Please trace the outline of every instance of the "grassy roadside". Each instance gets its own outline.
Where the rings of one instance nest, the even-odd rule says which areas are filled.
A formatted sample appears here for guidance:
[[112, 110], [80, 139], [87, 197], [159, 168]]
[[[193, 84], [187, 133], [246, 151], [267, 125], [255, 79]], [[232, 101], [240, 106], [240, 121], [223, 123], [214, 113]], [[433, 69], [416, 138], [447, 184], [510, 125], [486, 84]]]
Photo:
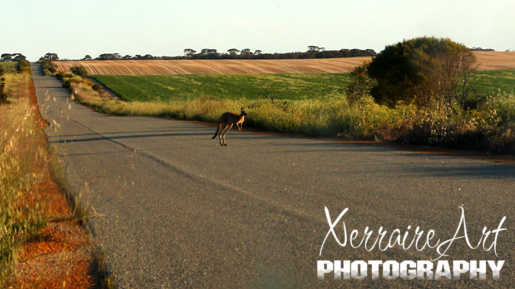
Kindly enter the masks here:
[[13, 62], [0, 62], [0, 68], [2, 68], [3, 69], [5, 73], [13, 73], [15, 70], [15, 63]]
[[344, 95], [335, 94], [319, 100], [307, 100], [289, 101], [285, 104], [281, 101], [274, 101], [269, 99], [253, 100], [244, 99], [234, 100], [209, 97], [163, 102], [128, 102], [102, 97], [86, 83], [72, 83], [73, 96], [76, 100], [101, 112], [115, 115], [140, 116], [151, 116], [217, 122], [221, 113], [228, 111], [237, 111], [243, 106], [248, 108], [249, 115], [245, 125], [269, 131], [292, 133], [317, 136], [386, 141], [418, 145], [444, 147], [465, 150], [475, 150], [498, 154], [515, 154], [515, 95], [503, 93], [489, 97], [486, 103], [479, 109], [452, 116], [443, 113], [417, 110], [414, 106], [401, 106], [394, 109], [376, 104], [370, 97], [362, 99], [358, 104], [350, 105]]
[[9, 103], [0, 106], [0, 156], [0, 186], [1, 190], [0, 199], [0, 250], [1, 254], [0, 265], [0, 279], [4, 283], [8, 276], [12, 265], [16, 257], [16, 245], [34, 235], [45, 226], [43, 211], [39, 197], [36, 190], [43, 177], [37, 168], [47, 161], [45, 153], [45, 148], [39, 145], [37, 139], [41, 137], [40, 132], [32, 119], [33, 112], [30, 107], [28, 97], [20, 97], [20, 94], [24, 94], [24, 83], [28, 82], [28, 75], [8, 74], [4, 75], [6, 82], [5, 92], [12, 97], [8, 99]]
[[[444, 112], [419, 110], [412, 105], [398, 106], [394, 109], [376, 104], [371, 97], [364, 97], [357, 103], [350, 104], [340, 86], [347, 81], [333, 75], [272, 75], [258, 76], [254, 75], [238, 76], [233, 75], [217, 76], [196, 75], [192, 76], [94, 76], [127, 101], [111, 99], [97, 86], [94, 90], [93, 83], [79, 76], [67, 73], [57, 73], [58, 77], [70, 88], [75, 99], [103, 113], [133, 116], [153, 116], [213, 122], [217, 122], [224, 111], [238, 111], [242, 106], [247, 108], [248, 114], [245, 125], [269, 131], [338, 138], [395, 142], [417, 145], [444, 147], [463, 150], [473, 150], [491, 153], [515, 155], [515, 94], [508, 92], [515, 78], [515, 71], [501, 71], [483, 76], [483, 89], [490, 94], [477, 108], [469, 111], [459, 111], [451, 116]], [[508, 90], [491, 90], [501, 84]], [[501, 82], [494, 76], [500, 72], [504, 77]]]
[[0, 287], [19, 288], [59, 288], [63, 287], [90, 288], [98, 282], [91, 273], [92, 264], [97, 263], [95, 250], [81, 225], [84, 215], [70, 206], [62, 188], [55, 180], [56, 171], [60, 165], [55, 155], [49, 152], [43, 128], [44, 123], [40, 117], [35, 104], [33, 85], [29, 74], [25, 73], [18, 74], [10, 73], [4, 75], [6, 81], [5, 90], [8, 96], [8, 103], [0, 105], [0, 262]]

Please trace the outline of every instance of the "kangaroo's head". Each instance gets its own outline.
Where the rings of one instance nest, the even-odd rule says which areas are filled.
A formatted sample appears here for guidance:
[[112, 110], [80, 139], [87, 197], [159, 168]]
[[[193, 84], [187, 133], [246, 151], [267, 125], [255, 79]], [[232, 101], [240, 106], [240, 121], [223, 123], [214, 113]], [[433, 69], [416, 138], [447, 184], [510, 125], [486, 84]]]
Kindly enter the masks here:
[[241, 116], [247, 116], [247, 113], [245, 108], [243, 106], [241, 109]]

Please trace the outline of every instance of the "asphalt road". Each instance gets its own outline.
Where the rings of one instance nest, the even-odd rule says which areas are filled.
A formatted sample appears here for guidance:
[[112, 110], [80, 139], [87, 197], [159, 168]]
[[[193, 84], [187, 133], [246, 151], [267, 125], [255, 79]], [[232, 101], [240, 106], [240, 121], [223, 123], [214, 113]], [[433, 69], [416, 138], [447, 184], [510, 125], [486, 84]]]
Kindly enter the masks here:
[[[227, 134], [228, 147], [220, 147], [217, 140], [211, 140], [216, 128], [186, 122], [146, 117], [119, 117], [100, 114], [73, 102], [55, 78], [42, 76], [39, 65], [32, 63], [32, 71], [42, 116], [51, 124], [47, 129], [50, 143], [56, 145], [66, 165], [66, 172], [71, 188], [84, 206], [92, 206], [96, 212], [89, 220], [94, 239], [103, 251], [118, 288], [287, 288], [434, 287], [438, 286], [500, 288], [515, 285], [514, 211], [515, 165], [389, 148], [384, 146], [350, 144], [231, 131]], [[317, 260], [394, 260], [427, 260], [438, 257], [436, 249], [427, 247], [422, 250], [397, 246], [387, 249], [341, 246], [330, 232], [324, 208], [328, 208], [333, 223], [344, 209], [349, 209], [336, 225], [334, 230], [340, 241], [344, 239], [343, 221], [348, 231], [357, 229], [361, 240], [366, 227], [376, 233], [381, 226], [390, 233], [397, 228], [411, 240], [417, 227], [426, 232], [433, 229], [437, 239], [451, 240], [460, 224], [461, 205], [464, 209], [468, 236], [471, 243], [479, 243], [484, 225], [489, 231], [498, 228], [502, 218], [507, 216], [494, 244], [497, 253], [482, 245], [473, 251], [463, 238], [455, 241], [441, 260], [506, 260], [497, 282], [489, 269], [485, 281], [471, 281], [466, 273], [461, 281], [389, 280], [381, 277], [372, 281], [370, 269], [365, 280], [334, 280], [333, 274], [326, 274], [324, 280], [317, 280]], [[492, 231], [484, 246], [490, 248], [494, 240]]]

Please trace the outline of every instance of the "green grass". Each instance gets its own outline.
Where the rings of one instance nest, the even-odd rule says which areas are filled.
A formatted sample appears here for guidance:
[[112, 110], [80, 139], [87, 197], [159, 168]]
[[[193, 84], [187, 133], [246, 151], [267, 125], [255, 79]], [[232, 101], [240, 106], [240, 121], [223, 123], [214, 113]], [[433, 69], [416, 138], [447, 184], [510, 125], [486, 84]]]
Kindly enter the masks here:
[[478, 78], [476, 81], [476, 87], [480, 93], [489, 95], [500, 93], [498, 92], [511, 94], [515, 93], [515, 70], [492, 70], [488, 71], [478, 71]]
[[10, 73], [14, 72], [15, 68], [15, 62], [0, 62], [0, 66], [4, 71], [4, 73]]
[[[479, 92], [489, 96], [479, 110], [457, 112], [451, 116], [444, 111], [427, 111], [416, 109], [414, 105], [400, 106], [394, 109], [376, 104], [369, 95], [354, 105], [348, 103], [344, 90], [350, 80], [350, 74], [233, 75], [169, 75], [125, 76], [93, 76], [127, 101], [101, 99], [83, 85], [76, 95], [78, 100], [103, 112], [118, 115], [156, 116], [217, 122], [221, 113], [228, 111], [239, 111], [240, 107], [245, 106], [249, 114], [245, 125], [272, 131], [295, 133], [313, 136], [324, 136], [360, 139], [380, 139], [420, 145], [446, 146], [452, 148], [478, 150], [504, 154], [515, 154], [515, 94], [513, 93], [515, 71], [480, 71], [476, 84]], [[271, 101], [272, 95], [277, 101]]]
[[[274, 98], [278, 100], [295, 100], [320, 99], [337, 94], [343, 94], [345, 86], [350, 82], [350, 74], [267, 74], [263, 75], [143, 75], [139, 76], [123, 75], [96, 75], [91, 77], [99, 81], [104, 85], [112, 90], [125, 100], [132, 101], [166, 102], [172, 100], [185, 100], [203, 97], [213, 97], [219, 99], [228, 99], [232, 100], [245, 99], [250, 100]], [[493, 71], [479, 71], [476, 83], [476, 88], [480, 93], [488, 95], [496, 94], [500, 92], [510, 94], [515, 92], [515, 70], [495, 70]]]
[[233, 100], [244, 99], [253, 100], [274, 98], [280, 100], [298, 100], [320, 98], [330, 95], [343, 93], [345, 87], [350, 81], [350, 74], [284, 74], [266, 75], [145, 75], [139, 76], [119, 75], [115, 76], [107, 75], [101, 75], [91, 76], [128, 101], [144, 101], [159, 102], [173, 100], [183, 100], [201, 97], [213, 97]]

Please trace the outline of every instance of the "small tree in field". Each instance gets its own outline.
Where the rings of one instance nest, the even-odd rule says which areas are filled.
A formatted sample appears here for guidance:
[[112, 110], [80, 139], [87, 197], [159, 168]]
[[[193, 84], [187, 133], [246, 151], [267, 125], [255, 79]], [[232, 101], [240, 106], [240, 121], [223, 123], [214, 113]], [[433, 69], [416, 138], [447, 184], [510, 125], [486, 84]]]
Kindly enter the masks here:
[[449, 39], [440, 39], [432, 37], [423, 37], [401, 42], [394, 45], [388, 46], [375, 57], [368, 67], [368, 75], [378, 81], [371, 90], [371, 94], [378, 103], [394, 106], [398, 103], [415, 103], [419, 108], [440, 109], [455, 111], [455, 106], [462, 106], [471, 96], [470, 82], [477, 67], [475, 55], [465, 46], [454, 42]]

